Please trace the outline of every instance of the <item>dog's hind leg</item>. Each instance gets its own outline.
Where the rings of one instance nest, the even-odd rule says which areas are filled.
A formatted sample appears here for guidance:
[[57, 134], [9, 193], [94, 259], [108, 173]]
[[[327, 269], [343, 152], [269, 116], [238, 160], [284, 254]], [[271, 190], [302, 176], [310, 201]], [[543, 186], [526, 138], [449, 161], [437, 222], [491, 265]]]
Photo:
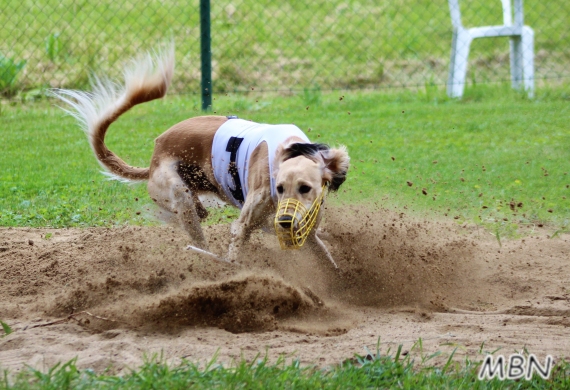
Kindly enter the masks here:
[[[148, 184], [148, 192], [152, 199], [162, 208], [174, 214], [176, 219], [179, 224], [191, 237], [194, 245], [202, 249], [209, 249], [200, 225], [200, 216], [198, 212], [194, 197], [191, 191], [179, 175], [176, 168], [176, 162], [171, 161], [167, 162], [165, 161], [152, 170]], [[203, 207], [200, 203], [199, 207], [202, 215]]]

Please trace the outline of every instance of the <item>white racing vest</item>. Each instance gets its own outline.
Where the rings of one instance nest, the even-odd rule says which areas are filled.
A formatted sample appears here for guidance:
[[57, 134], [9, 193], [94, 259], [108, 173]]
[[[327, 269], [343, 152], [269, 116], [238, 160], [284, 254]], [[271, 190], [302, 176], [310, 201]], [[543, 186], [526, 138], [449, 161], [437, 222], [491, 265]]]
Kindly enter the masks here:
[[268, 161], [271, 186], [271, 196], [276, 199], [275, 186], [275, 180], [273, 176], [273, 163], [277, 147], [288, 138], [292, 136], [299, 137], [303, 142], [310, 143], [306, 135], [295, 125], [287, 124], [273, 125], [257, 123], [241, 119], [229, 117], [227, 121], [215, 132], [212, 148], [212, 163], [215, 179], [222, 188], [225, 194], [232, 202], [236, 206], [241, 209], [248, 194], [248, 177], [250, 156], [259, 144], [263, 142], [267, 143], [269, 157]]

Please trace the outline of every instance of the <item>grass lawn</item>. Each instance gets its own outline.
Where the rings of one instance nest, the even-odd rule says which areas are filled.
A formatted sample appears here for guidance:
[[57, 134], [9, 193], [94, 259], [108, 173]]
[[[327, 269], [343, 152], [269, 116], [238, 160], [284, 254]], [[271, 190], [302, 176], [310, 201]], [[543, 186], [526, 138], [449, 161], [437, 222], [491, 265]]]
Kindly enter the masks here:
[[204, 389], [220, 388], [275, 389], [342, 389], [383, 388], [424, 389], [527, 389], [568, 388], [570, 384], [570, 364], [562, 362], [555, 366], [549, 379], [545, 380], [536, 375], [529, 380], [478, 380], [478, 364], [468, 360], [461, 364], [449, 360], [441, 367], [431, 367], [426, 364], [438, 353], [428, 356], [422, 356], [420, 362], [415, 362], [407, 356], [401, 357], [401, 348], [389, 355], [371, 354], [348, 359], [337, 366], [324, 369], [309, 366], [303, 367], [296, 361], [286, 364], [284, 359], [274, 364], [269, 364], [264, 358], [251, 362], [240, 361], [229, 368], [216, 364], [214, 359], [205, 367], [199, 367], [189, 362], [184, 362], [177, 367], [173, 367], [151, 360], [139, 368], [121, 376], [105, 374], [96, 374], [89, 370], [77, 370], [74, 361], [52, 367], [47, 373], [31, 370], [22, 372], [13, 379], [0, 381], [0, 389], [67, 389], [71, 388], [92, 389], [185, 389], [189, 388]]
[[[476, 86], [469, 89], [463, 102], [448, 100], [443, 91], [434, 87], [416, 91], [337, 92], [326, 94], [311, 90], [293, 97], [271, 96], [254, 93], [217, 97], [214, 106], [217, 114], [237, 114], [244, 118], [272, 123], [293, 122], [307, 132], [312, 140], [334, 144], [346, 144], [352, 157], [352, 165], [347, 181], [332, 202], [367, 202], [411, 212], [485, 225], [496, 235], [515, 234], [520, 226], [529, 226], [552, 233], [568, 228], [570, 216], [570, 132], [568, 128], [570, 88], [542, 89], [532, 101], [504, 86]], [[59, 227], [157, 223], [145, 216], [150, 203], [144, 185], [130, 186], [106, 180], [76, 123], [46, 100], [31, 104], [2, 104], [0, 126], [4, 148], [0, 157], [0, 226]], [[400, 359], [397, 353], [368, 361], [359, 357], [325, 370], [301, 366], [297, 363], [271, 365], [264, 361], [251, 363], [241, 362], [226, 368], [213, 364], [207, 371], [188, 362], [174, 368], [153, 361], [121, 377], [78, 370], [73, 362], [53, 367], [46, 373], [31, 371], [0, 379], [0, 388], [187, 388], [238, 387], [259, 388], [360, 388], [364, 387], [445, 388], [567, 388], [570, 369], [564, 361], [558, 365], [549, 382], [536, 377], [531, 381], [477, 381], [477, 364], [468, 361], [443, 367], [430, 367], [428, 356], [425, 365], [413, 365], [409, 359]], [[108, 136], [108, 146], [133, 165], [146, 166], [150, 157], [154, 138], [171, 125], [190, 116], [199, 115], [200, 102], [196, 96], [173, 96], [164, 100], [136, 107], [112, 126]], [[237, 213], [229, 208], [218, 212], [210, 219], [211, 223], [233, 217]]]
[[[242, 118], [271, 123], [294, 123], [307, 132], [311, 140], [348, 146], [352, 164], [347, 181], [333, 200], [339, 202], [371, 202], [388, 207], [401, 207], [413, 212], [423, 212], [489, 226], [499, 234], [514, 233], [521, 226], [541, 227], [555, 231], [568, 228], [570, 215], [570, 132], [568, 128], [570, 89], [540, 90], [532, 101], [504, 86], [476, 86], [469, 89], [463, 101], [447, 100], [442, 90], [433, 87], [418, 91], [339, 92], [327, 94], [311, 91], [288, 97], [262, 95], [257, 93], [218, 96], [214, 103], [216, 114], [237, 114]], [[144, 184], [131, 186], [106, 180], [88, 146], [86, 139], [73, 120], [50, 102], [3, 105], [0, 120], [5, 148], [0, 157], [0, 226], [65, 227], [155, 223], [147, 211], [151, 203]], [[136, 107], [112, 125], [107, 137], [108, 146], [132, 165], [148, 166], [154, 139], [171, 125], [190, 116], [200, 115], [200, 103], [197, 96], [175, 96]], [[236, 211], [229, 208], [216, 212], [211, 222], [237, 215]]]

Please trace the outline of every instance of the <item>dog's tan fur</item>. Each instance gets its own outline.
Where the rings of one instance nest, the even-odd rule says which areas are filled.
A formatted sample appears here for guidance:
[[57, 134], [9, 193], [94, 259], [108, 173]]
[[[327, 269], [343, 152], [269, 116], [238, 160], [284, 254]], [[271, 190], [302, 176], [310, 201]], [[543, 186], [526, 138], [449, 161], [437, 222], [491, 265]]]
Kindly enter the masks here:
[[[125, 70], [125, 85], [120, 89], [106, 79], [95, 79], [93, 93], [89, 94], [82, 91], [56, 90], [52, 93], [75, 109], [69, 112], [82, 122], [95, 155], [100, 163], [114, 178], [130, 181], [148, 181], [148, 193], [159, 207], [174, 216], [178, 223], [190, 236], [197, 247], [208, 250], [208, 246], [199, 222], [207, 217], [207, 211], [199, 199], [199, 195], [214, 194], [225, 202], [231, 204], [215, 179], [211, 161], [212, 143], [217, 130], [228, 118], [220, 116], [202, 116], [188, 119], [173, 126], [157, 138], [149, 168], [137, 168], [129, 165], [107, 148], [104, 141], [107, 129], [117, 118], [135, 105], [150, 101], [164, 96], [171, 81], [174, 68], [174, 52], [172, 46], [154, 56], [149, 55], [134, 62], [132, 67]], [[231, 226], [232, 237], [227, 260], [236, 261], [239, 249], [248, 239], [253, 230], [264, 225], [270, 215], [275, 212], [276, 204], [271, 196], [270, 175], [275, 175], [279, 199], [294, 198], [303, 202], [308, 209], [321, 192], [323, 184], [337, 179], [336, 190], [344, 178], [350, 161], [345, 148], [323, 150], [312, 154], [287, 158], [288, 147], [303, 140], [291, 137], [278, 147], [275, 159], [274, 172], [269, 172], [267, 144], [262, 143], [253, 151], [249, 163], [248, 193], [239, 217]], [[307, 241], [309, 245], [318, 256], [329, 259], [336, 268], [335, 262], [314, 229]], [[302, 193], [298, 190], [302, 186], [310, 187], [310, 191]], [[323, 216], [319, 214], [317, 224]]]

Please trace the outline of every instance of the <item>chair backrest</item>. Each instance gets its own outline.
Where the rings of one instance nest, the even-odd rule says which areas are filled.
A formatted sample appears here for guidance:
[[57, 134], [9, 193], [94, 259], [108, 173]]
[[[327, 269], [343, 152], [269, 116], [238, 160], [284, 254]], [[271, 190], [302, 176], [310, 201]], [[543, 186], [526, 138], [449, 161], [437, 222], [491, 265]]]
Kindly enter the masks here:
[[514, 0], [514, 16], [515, 20], [514, 21], [514, 25], [522, 28], [524, 25], [524, 15], [523, 4], [523, 0]]
[[[459, 0], [448, 0], [449, 5], [452, 24], [454, 28], [463, 28], [461, 20], [461, 13], [459, 5]], [[520, 27], [524, 26], [523, 0], [514, 0], [514, 25]], [[513, 15], [511, 5], [511, 0], [501, 0], [502, 4], [503, 14], [503, 24], [507, 26], [513, 26]]]
[[503, 14], [503, 24], [507, 26], [511, 26], [512, 24], [512, 15], [511, 4], [511, 0], [501, 0], [502, 4]]

